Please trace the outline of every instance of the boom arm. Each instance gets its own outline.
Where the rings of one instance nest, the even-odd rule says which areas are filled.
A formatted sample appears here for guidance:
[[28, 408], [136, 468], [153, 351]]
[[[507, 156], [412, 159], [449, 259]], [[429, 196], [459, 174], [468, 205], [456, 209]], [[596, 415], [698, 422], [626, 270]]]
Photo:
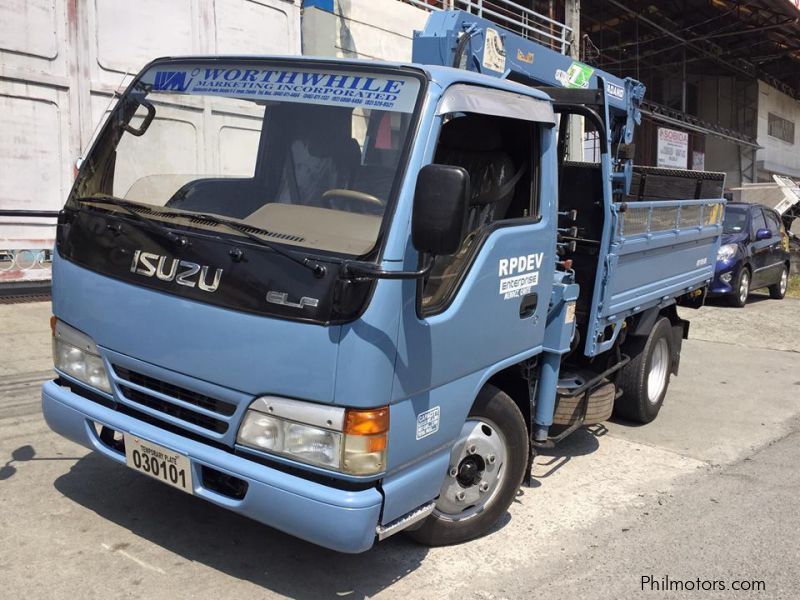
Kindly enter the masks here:
[[[431, 13], [424, 30], [415, 34], [413, 45], [413, 61], [418, 63], [463, 68], [499, 78], [507, 78], [533, 87], [544, 86], [555, 88], [594, 90], [602, 92], [603, 102], [607, 105], [609, 118], [607, 128], [610, 144], [628, 144], [632, 142], [634, 129], [641, 119], [639, 107], [645, 92], [645, 86], [632, 78], [622, 79], [579, 62], [537, 43], [504, 29], [485, 19], [463, 11], [455, 10]], [[625, 159], [626, 165], [617, 165], [628, 175], [630, 161]], [[629, 175], [625, 176], [625, 189], [629, 187]]]

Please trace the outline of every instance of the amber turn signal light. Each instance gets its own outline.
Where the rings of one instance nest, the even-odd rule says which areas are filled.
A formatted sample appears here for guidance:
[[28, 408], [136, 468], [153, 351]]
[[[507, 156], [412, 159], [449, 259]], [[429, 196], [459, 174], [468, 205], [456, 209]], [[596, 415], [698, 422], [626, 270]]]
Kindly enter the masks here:
[[389, 411], [388, 407], [383, 407], [378, 409], [362, 410], [347, 409], [345, 418], [344, 433], [351, 435], [373, 435], [387, 432], [389, 429]]

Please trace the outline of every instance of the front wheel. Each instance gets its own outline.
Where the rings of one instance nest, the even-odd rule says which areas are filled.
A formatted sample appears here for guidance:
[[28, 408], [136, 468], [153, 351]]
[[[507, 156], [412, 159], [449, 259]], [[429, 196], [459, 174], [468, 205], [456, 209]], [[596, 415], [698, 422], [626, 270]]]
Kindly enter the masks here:
[[740, 308], [745, 306], [750, 290], [750, 282], [751, 282], [749, 269], [746, 266], [741, 268], [739, 275], [733, 288], [734, 290], [733, 294], [730, 298], [730, 302], [732, 306]]
[[491, 385], [486, 385], [480, 392], [451, 452], [450, 464], [434, 510], [418, 529], [407, 532], [411, 537], [422, 544], [433, 546], [456, 544], [481, 536], [491, 529], [513, 501], [521, 484], [527, 467], [529, 447], [525, 421], [518, 407], [508, 395]]
[[789, 272], [788, 267], [784, 266], [782, 270], [780, 280], [775, 284], [768, 287], [770, 298], [779, 300], [785, 297], [788, 285]]

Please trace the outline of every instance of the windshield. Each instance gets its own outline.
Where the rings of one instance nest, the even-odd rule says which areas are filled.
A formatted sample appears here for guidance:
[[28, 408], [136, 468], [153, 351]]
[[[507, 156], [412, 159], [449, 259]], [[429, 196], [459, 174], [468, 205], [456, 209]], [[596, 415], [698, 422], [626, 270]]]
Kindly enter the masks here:
[[[205, 213], [234, 219], [252, 228], [251, 232], [273, 242], [347, 255], [365, 255], [375, 246], [398, 174], [421, 82], [406, 71], [361, 72], [323, 67], [300, 68], [296, 65], [216, 61], [212, 63], [158, 63], [142, 75], [117, 106], [73, 188], [73, 199], [108, 196], [150, 206], [143, 211], [149, 218], [169, 218], [169, 226], [214, 227], [213, 223], [190, 219], [189, 213]], [[187, 214], [183, 222], [174, 213]]]
[[727, 207], [725, 213], [723, 225], [723, 233], [730, 234], [740, 233], [747, 230], [748, 222], [747, 211], [740, 209]]

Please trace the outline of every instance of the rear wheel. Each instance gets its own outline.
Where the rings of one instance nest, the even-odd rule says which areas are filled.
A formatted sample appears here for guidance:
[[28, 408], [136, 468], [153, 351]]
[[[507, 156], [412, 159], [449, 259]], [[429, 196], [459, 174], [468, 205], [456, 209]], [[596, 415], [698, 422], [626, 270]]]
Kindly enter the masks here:
[[631, 358], [630, 362], [621, 370], [617, 385], [624, 393], [615, 403], [614, 410], [615, 414], [625, 419], [641, 423], [649, 423], [658, 415], [666, 393], [672, 368], [672, 329], [669, 319], [661, 318], [655, 325], [647, 337], [639, 336], [631, 338], [625, 345], [624, 350]]
[[480, 393], [452, 450], [449, 470], [445, 477], [435, 509], [419, 528], [407, 533], [415, 540], [426, 545], [436, 546], [460, 543], [485, 534], [505, 512], [513, 500], [522, 482], [527, 467], [529, 446], [526, 426], [520, 410], [507, 394], [488, 384]]
[[775, 284], [768, 287], [770, 298], [779, 300], [785, 297], [788, 285], [789, 272], [788, 267], [784, 266], [782, 270], [780, 280]]
[[732, 286], [734, 290], [733, 294], [730, 298], [731, 305], [741, 308], [745, 306], [750, 289], [751, 278], [749, 270], [747, 267], [742, 267], [736, 281], [734, 286]]

